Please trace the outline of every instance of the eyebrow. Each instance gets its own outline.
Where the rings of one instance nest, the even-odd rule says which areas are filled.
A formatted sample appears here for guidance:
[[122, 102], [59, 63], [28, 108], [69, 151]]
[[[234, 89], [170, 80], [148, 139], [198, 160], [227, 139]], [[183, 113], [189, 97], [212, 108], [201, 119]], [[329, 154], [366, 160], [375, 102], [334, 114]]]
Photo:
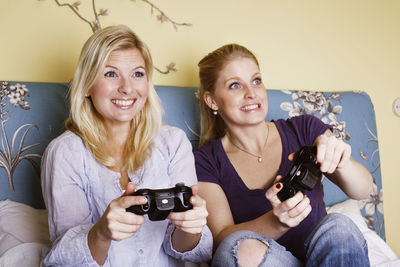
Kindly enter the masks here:
[[117, 69], [117, 68], [111, 65], [105, 65], [104, 69], [105, 68], [110, 68]]
[[[238, 76], [234, 76], [229, 78], [224, 82], [227, 83], [228, 83], [232, 80], [240, 80], [242, 79]], [[252, 78], [253, 79], [258, 76], [261, 76], [261, 72], [257, 72], [255, 73], [251, 76]]]
[[[131, 69], [134, 70], [141, 69], [146, 70], [146, 69], [143, 65], [139, 65]], [[105, 68], [120, 69], [112, 65], [105, 65], [104, 69]]]

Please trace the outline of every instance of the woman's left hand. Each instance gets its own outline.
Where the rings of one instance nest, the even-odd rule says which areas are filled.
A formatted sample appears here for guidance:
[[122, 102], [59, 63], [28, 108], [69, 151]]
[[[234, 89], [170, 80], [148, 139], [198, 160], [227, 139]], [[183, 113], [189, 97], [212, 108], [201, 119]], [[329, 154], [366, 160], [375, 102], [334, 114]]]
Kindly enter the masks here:
[[191, 186], [193, 194], [189, 201], [193, 205], [193, 209], [188, 210], [183, 212], [171, 212], [168, 217], [175, 226], [177, 228], [184, 232], [192, 234], [197, 234], [201, 233], [203, 228], [207, 223], [207, 219], [208, 213], [206, 207], [206, 201], [198, 195], [198, 187], [195, 185]]
[[351, 146], [342, 140], [337, 138], [336, 138], [330, 131], [316, 138], [314, 144], [317, 148], [317, 164], [319, 164], [321, 172], [330, 174], [335, 172], [337, 168], [342, 168], [347, 165], [350, 161], [351, 155]]

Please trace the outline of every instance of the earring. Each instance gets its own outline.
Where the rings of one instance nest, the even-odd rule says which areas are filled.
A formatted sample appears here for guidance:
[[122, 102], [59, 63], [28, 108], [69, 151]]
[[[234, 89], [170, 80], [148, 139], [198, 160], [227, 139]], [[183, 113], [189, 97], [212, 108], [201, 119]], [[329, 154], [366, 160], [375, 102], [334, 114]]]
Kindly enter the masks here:
[[213, 110], [213, 115], [216, 115], [214, 116], [218, 115], [218, 114], [217, 110]]

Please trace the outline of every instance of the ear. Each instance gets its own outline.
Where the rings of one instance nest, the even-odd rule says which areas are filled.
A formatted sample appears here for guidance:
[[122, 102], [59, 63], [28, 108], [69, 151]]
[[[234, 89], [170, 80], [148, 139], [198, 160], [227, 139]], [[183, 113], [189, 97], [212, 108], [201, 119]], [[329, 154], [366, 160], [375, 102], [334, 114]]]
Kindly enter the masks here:
[[209, 108], [216, 111], [218, 110], [218, 106], [215, 101], [213, 97], [209, 91], [206, 91], [203, 96], [203, 99]]

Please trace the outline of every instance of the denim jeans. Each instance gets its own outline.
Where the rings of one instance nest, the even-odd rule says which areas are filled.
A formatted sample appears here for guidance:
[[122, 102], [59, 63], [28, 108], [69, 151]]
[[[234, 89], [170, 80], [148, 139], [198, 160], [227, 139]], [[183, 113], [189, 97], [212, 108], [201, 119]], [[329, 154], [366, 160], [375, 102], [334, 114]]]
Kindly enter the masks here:
[[246, 239], [255, 239], [261, 241], [269, 247], [260, 265], [261, 266], [282, 266], [286, 267], [309, 266], [327, 266], [331, 267], [343, 266], [347, 267], [360, 266], [370, 266], [368, 256], [368, 251], [367, 244], [362, 234], [355, 224], [349, 218], [344, 215], [333, 213], [323, 218], [314, 228], [304, 244], [306, 259], [303, 263], [282, 246], [272, 239], [269, 239], [258, 233], [250, 231], [240, 231], [233, 233], [223, 240], [215, 252], [212, 262], [212, 267], [239, 266], [238, 262], [237, 253], [240, 243]]

